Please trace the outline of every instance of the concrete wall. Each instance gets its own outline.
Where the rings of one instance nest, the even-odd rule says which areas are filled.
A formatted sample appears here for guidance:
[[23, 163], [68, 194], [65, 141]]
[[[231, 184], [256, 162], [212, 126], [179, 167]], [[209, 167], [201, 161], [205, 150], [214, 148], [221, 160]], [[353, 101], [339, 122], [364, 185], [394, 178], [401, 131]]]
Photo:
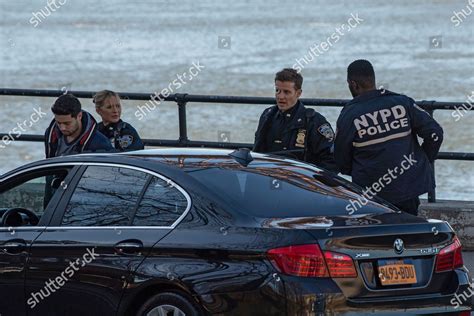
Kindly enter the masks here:
[[461, 241], [464, 250], [474, 251], [474, 201], [439, 200], [435, 203], [430, 203], [422, 200], [420, 207], [419, 216], [447, 221], [453, 227]]

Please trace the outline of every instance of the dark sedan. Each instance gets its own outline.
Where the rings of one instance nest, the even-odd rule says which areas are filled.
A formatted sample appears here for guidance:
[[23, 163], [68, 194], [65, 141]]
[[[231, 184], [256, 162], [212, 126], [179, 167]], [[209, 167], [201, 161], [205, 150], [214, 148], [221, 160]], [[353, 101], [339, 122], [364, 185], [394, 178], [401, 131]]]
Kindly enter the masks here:
[[381, 200], [373, 200], [354, 212], [348, 212], [348, 205], [361, 198], [360, 188], [331, 173], [302, 162], [240, 150], [236, 151], [205, 149], [159, 149], [116, 154], [88, 154], [43, 160], [21, 167], [0, 177], [0, 306], [1, 315], [279, 315], [391, 315], [430, 314], [469, 315], [472, 305], [468, 272], [463, 263], [460, 242], [447, 222], [427, 220], [400, 212]]

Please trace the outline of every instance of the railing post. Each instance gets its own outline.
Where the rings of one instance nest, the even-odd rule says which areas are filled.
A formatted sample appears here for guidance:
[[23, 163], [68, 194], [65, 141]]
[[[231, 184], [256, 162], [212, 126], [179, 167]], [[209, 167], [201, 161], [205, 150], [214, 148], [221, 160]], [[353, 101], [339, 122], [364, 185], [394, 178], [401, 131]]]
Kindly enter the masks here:
[[185, 146], [188, 141], [187, 131], [186, 110], [186, 102], [187, 104], [186, 98], [187, 94], [175, 94], [175, 103], [176, 101], [178, 106], [179, 128], [179, 139], [178, 141], [181, 146]]
[[[432, 203], [436, 203], [436, 189], [434, 188], [433, 190], [428, 192], [428, 202]], [[435, 162], [434, 160], [432, 164], [433, 174], [433, 179], [436, 179], [435, 170]]]
[[[434, 187], [434, 189], [428, 192], [428, 202], [431, 203], [436, 203], [436, 190]], [[433, 117], [434, 117], [434, 109], [431, 107], [427, 109], [425, 109], [430, 116]], [[435, 174], [435, 160], [433, 160], [432, 164], [431, 162], [433, 173], [433, 179], [436, 179]], [[432, 105], [436, 102], [434, 101], [424, 101], [423, 100], [422, 105], [427, 104]]]

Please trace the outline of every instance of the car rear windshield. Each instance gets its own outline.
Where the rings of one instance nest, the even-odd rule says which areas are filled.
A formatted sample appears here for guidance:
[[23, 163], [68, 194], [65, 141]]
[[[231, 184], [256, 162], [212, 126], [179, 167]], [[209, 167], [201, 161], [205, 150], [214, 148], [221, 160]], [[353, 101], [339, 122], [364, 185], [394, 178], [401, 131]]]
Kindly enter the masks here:
[[[229, 203], [239, 211], [255, 217], [289, 217], [350, 215], [351, 205], [367, 201], [354, 191], [350, 185], [344, 185], [345, 180], [329, 173], [317, 174], [306, 169], [296, 168], [255, 168], [229, 169], [215, 167], [200, 169], [188, 170], [188, 174]], [[357, 210], [358, 214], [386, 213], [387, 209], [372, 201], [368, 201], [366, 205]]]

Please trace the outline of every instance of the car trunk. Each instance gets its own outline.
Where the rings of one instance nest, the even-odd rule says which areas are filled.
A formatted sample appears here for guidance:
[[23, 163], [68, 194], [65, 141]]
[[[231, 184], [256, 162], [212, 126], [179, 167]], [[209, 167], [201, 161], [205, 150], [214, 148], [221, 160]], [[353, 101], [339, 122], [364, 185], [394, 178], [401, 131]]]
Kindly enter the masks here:
[[356, 267], [357, 278], [333, 278], [347, 298], [357, 300], [368, 298], [386, 298], [392, 296], [398, 296], [432, 294], [449, 294], [455, 291], [458, 283], [454, 271], [435, 272], [436, 258], [441, 249], [448, 245], [452, 240], [454, 235], [449, 225], [440, 221], [425, 221], [400, 213], [389, 213], [372, 216], [358, 216], [356, 220], [343, 221], [339, 218], [333, 218], [334, 226], [322, 233], [313, 229], [306, 230], [316, 237], [322, 250], [345, 254], [352, 258]]
[[448, 223], [436, 220], [426, 220], [399, 212], [390, 212], [375, 214], [358, 214], [343, 216], [329, 216], [310, 218], [293, 218], [281, 219], [273, 222], [273, 227], [304, 229], [317, 239], [320, 247], [323, 252], [329, 251], [350, 256], [356, 268], [357, 276], [349, 278], [332, 278], [347, 298], [355, 302], [376, 302], [378, 298], [385, 300], [389, 297], [404, 297], [412, 295], [421, 296], [425, 295], [434, 296], [452, 293], [456, 290], [458, 283], [456, 274], [453, 270], [442, 272], [435, 272], [436, 258], [441, 249], [453, 242], [454, 234]]

